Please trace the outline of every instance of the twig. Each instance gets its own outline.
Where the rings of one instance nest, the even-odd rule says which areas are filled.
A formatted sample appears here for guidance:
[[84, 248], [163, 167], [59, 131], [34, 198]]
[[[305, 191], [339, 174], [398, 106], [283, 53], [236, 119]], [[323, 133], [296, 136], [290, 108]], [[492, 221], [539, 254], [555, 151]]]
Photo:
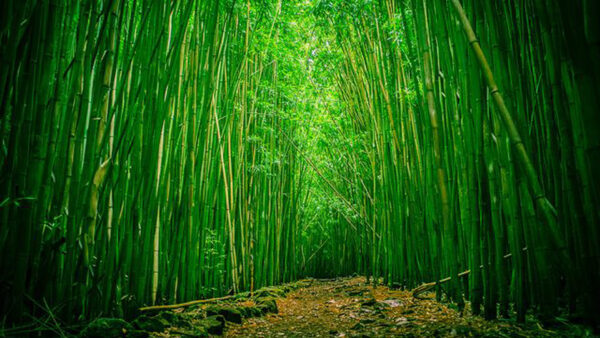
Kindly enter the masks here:
[[[49, 306], [44, 297], [43, 300], [43, 305], [37, 302], [34, 298], [27, 294], [25, 296], [36, 306], [46, 313], [47, 318], [43, 321], [33, 316], [30, 316], [34, 322], [43, 327], [47, 329], [46, 330], [54, 332], [58, 336], [62, 337], [66, 337], [65, 333], [62, 329], [56, 318], [53, 313], [53, 310]], [[54, 324], [54, 326], [51, 325]]]
[[61, 337], [65, 337], [66, 335], [59, 324], [55, 317], [46, 300], [47, 299], [43, 299], [44, 305], [46, 309], [48, 314], [54, 323], [56, 328], [59, 332]]

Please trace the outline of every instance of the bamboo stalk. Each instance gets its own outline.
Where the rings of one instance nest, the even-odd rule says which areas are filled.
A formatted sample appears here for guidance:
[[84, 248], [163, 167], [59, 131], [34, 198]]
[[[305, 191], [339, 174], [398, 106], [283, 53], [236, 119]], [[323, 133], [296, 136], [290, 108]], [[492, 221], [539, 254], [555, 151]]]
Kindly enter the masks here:
[[228, 295], [230, 296], [217, 297], [215, 298], [196, 300], [183, 303], [164, 305], [151, 306], [139, 308], [139, 311], [143, 312], [146, 311], [165, 310], [182, 308], [191, 306], [199, 304], [209, 303], [219, 301], [231, 299], [235, 297], [235, 295]]
[[[427, 299], [419, 297], [421, 294], [430, 290], [439, 285], [443, 284], [452, 280], [452, 276], [450, 276], [439, 280], [440, 281], [425, 283], [411, 290], [413, 297], [419, 299]], [[457, 274], [457, 278], [461, 278], [468, 277], [471, 273], [471, 268], [461, 272]], [[503, 259], [507, 259], [513, 256], [512, 252], [503, 256]], [[484, 265], [480, 265], [479, 268], [484, 270]], [[524, 252], [527, 250], [527, 246], [521, 250]]]
[[557, 221], [556, 211], [550, 203], [544, 193], [534, 166], [526, 150], [522, 139], [510, 112], [505, 104], [504, 99], [494, 79], [493, 74], [475, 33], [472, 28], [471, 24], [459, 0], [451, 0], [459, 16], [468, 41], [471, 46], [480, 65], [490, 91], [498, 110], [500, 116], [508, 133], [518, 159], [527, 177], [527, 181], [530, 188], [536, 204], [551, 234], [551, 238], [555, 246], [562, 252], [564, 245], [563, 238], [559, 232]]

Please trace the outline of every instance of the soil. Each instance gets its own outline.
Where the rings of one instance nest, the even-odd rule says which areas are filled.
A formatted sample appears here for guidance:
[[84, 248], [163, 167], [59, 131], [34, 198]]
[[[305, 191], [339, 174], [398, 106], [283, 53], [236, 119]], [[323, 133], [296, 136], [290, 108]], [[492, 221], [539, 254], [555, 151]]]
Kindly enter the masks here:
[[495, 337], [534, 337], [585, 336], [591, 333], [580, 328], [566, 324], [559, 328], [549, 329], [530, 319], [528, 325], [519, 325], [511, 320], [487, 321], [480, 317], [462, 314], [448, 304], [444, 304], [432, 299], [423, 300], [414, 298], [409, 291], [392, 290], [384, 286], [373, 287], [367, 284], [365, 278], [356, 277], [326, 281], [316, 280], [287, 294], [286, 298], [280, 298], [276, 300], [279, 313], [246, 320], [240, 325], [229, 324], [224, 334], [228, 337], [390, 337], [394, 336], [407, 337], [423, 337], [427, 336], [446, 337], [482, 336]]

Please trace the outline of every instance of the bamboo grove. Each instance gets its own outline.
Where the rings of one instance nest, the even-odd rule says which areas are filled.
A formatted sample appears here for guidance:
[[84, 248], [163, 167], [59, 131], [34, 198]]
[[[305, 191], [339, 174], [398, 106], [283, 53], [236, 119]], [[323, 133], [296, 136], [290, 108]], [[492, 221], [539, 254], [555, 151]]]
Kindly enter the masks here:
[[583, 310], [590, 319], [597, 318], [599, 267], [598, 252], [598, 182], [594, 175], [598, 168], [598, 54], [598, 27], [591, 15], [599, 10], [595, 2], [489, 1], [380, 1], [364, 2], [322, 1], [315, 11], [329, 19], [324, 23], [335, 29], [343, 60], [335, 80], [352, 123], [344, 133], [358, 135], [363, 149], [348, 153], [348, 165], [338, 170], [355, 182], [347, 193], [364, 218], [361, 229], [363, 241], [356, 248], [364, 259], [352, 269], [411, 289], [426, 281], [450, 280], [442, 291], [460, 307], [469, 299], [473, 313], [482, 311], [488, 320], [514, 312], [523, 321], [529, 308], [546, 318], [556, 314], [558, 307]]
[[107, 1], [4, 1], [2, 68], [2, 142], [9, 149], [2, 156], [2, 251], [3, 313], [19, 313], [29, 297], [46, 300], [59, 313], [87, 316], [129, 310], [147, 304], [188, 300], [244, 290], [298, 277], [292, 254], [297, 218], [298, 162], [292, 148], [274, 133], [280, 129], [293, 136], [295, 127], [273, 111], [286, 110], [284, 99], [277, 94], [277, 59], [256, 49], [250, 25], [258, 24], [272, 29], [255, 39], [273, 39], [278, 33], [272, 18], [252, 23], [260, 14], [245, 3], [199, 1], [173, 2], [111, 0]]
[[307, 276], [326, 277], [363, 273], [372, 281], [412, 289], [425, 282], [448, 281], [437, 285], [437, 294], [490, 319], [515, 314], [521, 322], [529, 312], [549, 319], [565, 309], [596, 321], [600, 310], [599, 182], [594, 173], [600, 172], [599, 95], [600, 28], [594, 17], [600, 6], [593, 1], [550, 2], [537, 0], [319, 0], [309, 1], [209, 0], [178, 1], [128, 0], [6, 0], [0, 12], [0, 142], [0, 287], [2, 319], [10, 323], [51, 312], [68, 321], [106, 315], [130, 316], [140, 306], [180, 302], [251, 290]]

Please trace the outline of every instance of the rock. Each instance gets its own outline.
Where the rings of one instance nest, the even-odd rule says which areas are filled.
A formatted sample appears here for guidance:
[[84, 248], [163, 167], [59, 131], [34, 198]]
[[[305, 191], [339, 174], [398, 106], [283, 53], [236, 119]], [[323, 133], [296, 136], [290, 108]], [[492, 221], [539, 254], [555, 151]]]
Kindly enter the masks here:
[[285, 289], [273, 287], [266, 287], [258, 290], [254, 293], [254, 295], [255, 299], [266, 298], [281, 298], [285, 297], [286, 293]]
[[387, 305], [392, 308], [394, 308], [400, 306], [402, 304], [399, 300], [395, 299], [387, 299], [381, 302]]
[[230, 306], [211, 306], [206, 309], [207, 316], [222, 315], [225, 319], [227, 321], [235, 323], [242, 323], [242, 316], [241, 312], [237, 308]]
[[249, 306], [245, 307], [241, 307], [240, 310], [244, 318], [251, 318], [258, 317], [262, 316], [263, 313], [261, 309], [257, 306]]
[[409, 324], [409, 320], [405, 317], [400, 317], [395, 320], [397, 326], [404, 326]]
[[209, 334], [222, 335], [223, 331], [225, 324], [225, 318], [221, 315], [214, 315], [206, 318], [198, 322]]
[[134, 329], [132, 325], [125, 321], [121, 319], [117, 318], [98, 318], [90, 323], [80, 334], [80, 337], [94, 338], [115, 337], [123, 337], [130, 331]]
[[151, 332], [162, 332], [165, 328], [170, 326], [171, 322], [160, 316], [149, 317], [144, 314], [136, 319], [133, 323], [134, 327], [140, 330]]
[[[167, 327], [177, 326], [181, 328], [192, 328], [190, 323], [191, 319], [194, 319], [198, 316], [187, 313], [182, 313], [176, 314], [170, 311], [162, 311], [152, 318], [159, 319], [161, 323]], [[200, 319], [204, 317], [202, 316]]]
[[257, 301], [258, 308], [261, 309], [261, 310], [263, 314], [270, 313], [278, 313], [277, 303], [276, 303], [275, 299], [271, 298], [262, 298]]

